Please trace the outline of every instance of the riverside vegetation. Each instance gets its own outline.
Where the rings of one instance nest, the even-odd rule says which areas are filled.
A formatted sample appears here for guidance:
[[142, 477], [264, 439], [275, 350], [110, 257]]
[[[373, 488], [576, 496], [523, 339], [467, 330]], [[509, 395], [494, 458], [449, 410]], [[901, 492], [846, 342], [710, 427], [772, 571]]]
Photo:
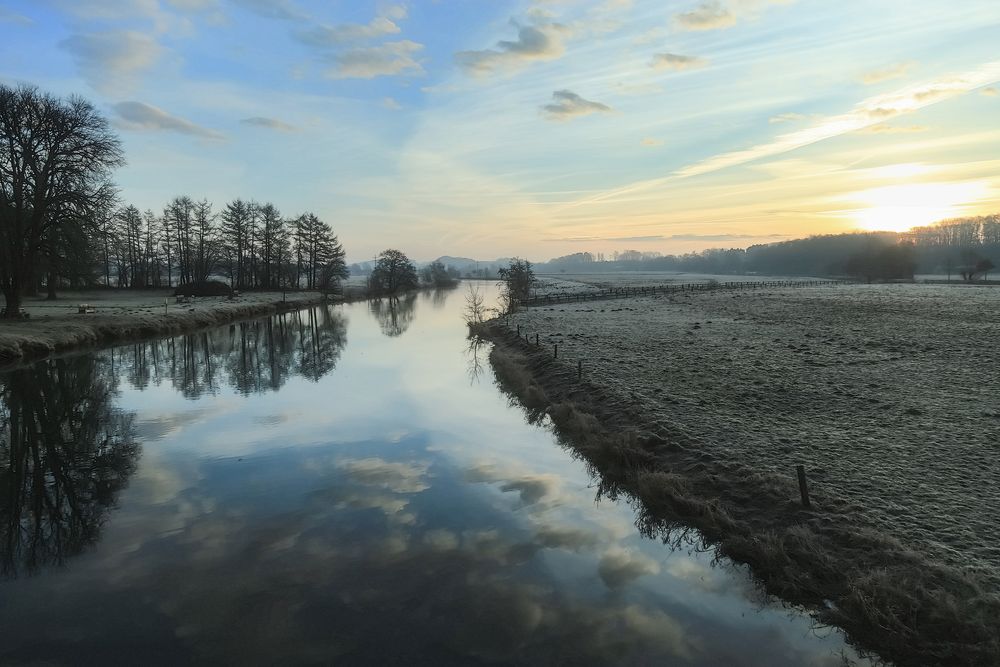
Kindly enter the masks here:
[[[996, 548], [994, 457], [997, 411], [987, 375], [996, 364], [994, 311], [998, 294], [990, 287], [856, 285], [733, 293], [722, 290], [523, 310], [477, 327], [496, 344], [490, 358], [499, 379], [536, 419], [550, 420], [580, 457], [602, 473], [599, 495], [632, 497], [640, 508], [639, 528], [669, 541], [694, 529], [717, 553], [748, 564], [770, 593], [813, 608], [818, 618], [846, 629], [855, 642], [901, 665], [985, 665], [1000, 660], [996, 620], [1000, 615], [1000, 553]], [[812, 480], [813, 508], [801, 507], [793, 469], [805, 462]], [[962, 437], [956, 439], [955, 424], [963, 424]]]

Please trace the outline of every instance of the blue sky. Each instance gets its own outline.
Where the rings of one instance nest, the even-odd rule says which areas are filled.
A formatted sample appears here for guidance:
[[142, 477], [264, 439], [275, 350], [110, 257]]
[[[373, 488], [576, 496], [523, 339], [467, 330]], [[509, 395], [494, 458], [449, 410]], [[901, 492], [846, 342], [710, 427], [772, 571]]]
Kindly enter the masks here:
[[775, 0], [533, 0], [425, 0], [403, 3], [285, 0], [0, 0], [0, 82], [30, 82], [59, 95], [78, 93], [93, 101], [119, 128], [130, 163], [116, 174], [125, 202], [157, 210], [179, 193], [214, 201], [217, 209], [236, 196], [274, 202], [288, 217], [311, 209], [335, 227], [353, 262], [392, 245], [421, 260], [447, 254], [485, 258], [518, 254], [537, 260], [576, 251], [651, 250], [678, 252], [862, 228], [901, 229], [942, 217], [1000, 212], [1000, 4], [993, 0], [955, 2]]

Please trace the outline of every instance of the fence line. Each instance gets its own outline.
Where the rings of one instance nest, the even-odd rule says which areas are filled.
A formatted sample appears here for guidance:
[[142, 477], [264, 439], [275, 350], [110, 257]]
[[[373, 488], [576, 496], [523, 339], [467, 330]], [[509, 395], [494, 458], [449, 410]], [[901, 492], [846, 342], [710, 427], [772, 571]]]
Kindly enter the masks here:
[[754, 291], [759, 289], [789, 287], [809, 287], [846, 284], [855, 282], [844, 280], [815, 280], [809, 281], [721, 282], [684, 283], [662, 285], [609, 288], [603, 290], [564, 294], [538, 296], [521, 301], [520, 306], [531, 307], [588, 301], [647, 296], [676, 293], [725, 290], [736, 291]]

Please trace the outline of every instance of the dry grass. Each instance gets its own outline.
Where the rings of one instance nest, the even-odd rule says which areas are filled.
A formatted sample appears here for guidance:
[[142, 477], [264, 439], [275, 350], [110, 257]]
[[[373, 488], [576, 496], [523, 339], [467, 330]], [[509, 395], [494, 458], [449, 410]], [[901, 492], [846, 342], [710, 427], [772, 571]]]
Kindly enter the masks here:
[[700, 450], [661, 421], [634, 412], [634, 403], [597, 384], [577, 382], [575, 369], [518, 338], [496, 324], [486, 332], [496, 344], [490, 358], [502, 389], [521, 400], [530, 420], [541, 421], [547, 414], [561, 440], [592, 469], [601, 495], [628, 498], [637, 506], [637, 525], [644, 534], [671, 543], [695, 528], [706, 547], [714, 548], [719, 555], [748, 565], [765, 590], [790, 602], [809, 606], [820, 621], [841, 626], [856, 645], [901, 665], [1000, 665], [1000, 639], [996, 628], [1000, 617], [1000, 596], [981, 573], [943, 564], [902, 544], [851, 511], [853, 505], [822, 490], [814, 495], [818, 510], [805, 510], [797, 503], [797, 487], [790, 477], [755, 469]]

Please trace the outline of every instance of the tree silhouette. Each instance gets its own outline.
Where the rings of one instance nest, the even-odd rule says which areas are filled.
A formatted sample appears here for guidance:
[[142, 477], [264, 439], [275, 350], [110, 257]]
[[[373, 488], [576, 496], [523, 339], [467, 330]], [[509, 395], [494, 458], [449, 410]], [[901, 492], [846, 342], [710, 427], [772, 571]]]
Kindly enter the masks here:
[[406, 255], [399, 250], [388, 249], [381, 252], [377, 258], [376, 263], [369, 280], [369, 286], [372, 294], [393, 296], [404, 290], [416, 288], [419, 283], [415, 267]]
[[125, 163], [120, 143], [107, 122], [90, 103], [76, 96], [63, 101], [29, 86], [11, 87], [0, 84], [0, 284], [6, 300], [6, 317], [18, 318], [24, 288], [31, 282], [40, 258], [48, 253], [50, 278], [56, 274], [59, 255], [55, 250], [60, 228], [67, 226], [93, 226], [99, 210], [109, 208], [115, 192], [109, 180], [111, 170]]

